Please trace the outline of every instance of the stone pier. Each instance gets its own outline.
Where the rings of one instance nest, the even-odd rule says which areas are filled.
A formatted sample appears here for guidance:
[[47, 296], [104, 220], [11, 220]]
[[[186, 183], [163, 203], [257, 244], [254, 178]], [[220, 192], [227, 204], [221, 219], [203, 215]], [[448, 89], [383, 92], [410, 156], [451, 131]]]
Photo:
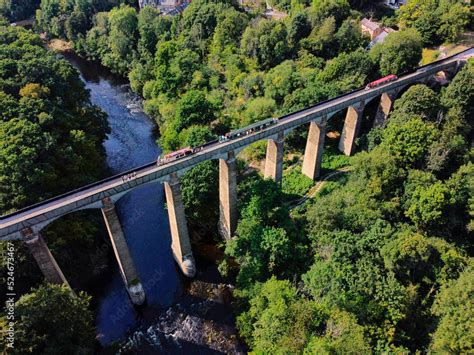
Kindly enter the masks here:
[[220, 213], [219, 230], [222, 237], [226, 240], [228, 240], [232, 238], [236, 229], [238, 220], [237, 201], [237, 173], [235, 156], [233, 151], [227, 152], [227, 159], [219, 159], [219, 209]]
[[302, 173], [310, 178], [314, 180], [319, 177], [320, 173], [322, 158], [326, 133], [326, 124], [327, 120], [324, 116], [320, 124], [314, 122], [310, 122], [309, 132], [308, 134], [304, 157], [302, 169]]
[[182, 200], [181, 191], [179, 181], [176, 173], [172, 173], [170, 176], [170, 181], [164, 183], [166, 196], [168, 213], [172, 239], [172, 247], [173, 255], [183, 273], [188, 277], [194, 277], [196, 273], [195, 261], [192, 253], [184, 207]]
[[375, 118], [373, 125], [373, 128], [379, 127], [383, 125], [389, 114], [392, 108], [394, 102], [397, 97], [398, 93], [398, 89], [396, 89], [382, 94], [377, 112]]
[[282, 178], [283, 161], [283, 157], [284, 131], [278, 133], [277, 139], [268, 139], [266, 155], [264, 178], [270, 178], [279, 183], [281, 182]]
[[458, 61], [458, 64], [453, 68], [446, 69], [442, 71], [437, 73], [436, 76], [440, 76], [446, 80], [446, 81], [451, 82], [452, 80], [460, 69], [460, 65], [461, 67], [464, 63], [464, 61], [461, 65]]
[[364, 108], [364, 104], [362, 103], [358, 106], [352, 106], [348, 107], [348, 108], [342, 132], [339, 143], [339, 150], [345, 154], [349, 156], [353, 154], [355, 149], [355, 140], [359, 134], [362, 121]]
[[29, 228], [22, 230], [23, 239], [38, 265], [44, 276], [46, 282], [54, 284], [64, 284], [70, 287], [55, 259], [51, 253], [46, 243], [40, 233], [35, 233]]
[[130, 252], [128, 247], [120, 221], [116, 212], [114, 203], [108, 198], [102, 200], [103, 205], [102, 212], [107, 228], [113, 248], [119, 267], [121, 275], [133, 304], [140, 305], [144, 303], [145, 299], [145, 292], [139, 278]]

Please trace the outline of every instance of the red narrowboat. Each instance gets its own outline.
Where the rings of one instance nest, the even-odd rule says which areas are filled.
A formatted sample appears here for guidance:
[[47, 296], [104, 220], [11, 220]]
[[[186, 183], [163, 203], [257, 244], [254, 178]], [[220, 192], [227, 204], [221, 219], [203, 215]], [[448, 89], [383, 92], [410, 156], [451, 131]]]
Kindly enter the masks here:
[[376, 87], [389, 82], [397, 80], [398, 78], [396, 75], [392, 74], [389, 75], [374, 81], [367, 84], [366, 89], [366, 90], [369, 89]]
[[176, 159], [181, 157], [186, 156], [192, 153], [193, 151], [191, 147], [187, 147], [170, 153], [164, 156], [164, 159], [167, 160]]

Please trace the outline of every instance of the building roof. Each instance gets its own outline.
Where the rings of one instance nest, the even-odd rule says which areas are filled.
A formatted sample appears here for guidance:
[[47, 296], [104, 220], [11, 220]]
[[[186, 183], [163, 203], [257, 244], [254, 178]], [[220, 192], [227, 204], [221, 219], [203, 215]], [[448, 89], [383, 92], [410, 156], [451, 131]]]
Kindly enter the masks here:
[[384, 30], [377, 36], [373, 39], [372, 43], [375, 44], [383, 42], [388, 35], [389, 33]]
[[374, 22], [366, 18], [365, 18], [361, 20], [361, 25], [371, 30], [375, 30], [381, 26], [376, 22]]
[[384, 30], [370, 42], [369, 47], [369, 48], [373, 46], [378, 43], [382, 43], [390, 33], [395, 32], [396, 32], [394, 29], [390, 28], [384, 28]]

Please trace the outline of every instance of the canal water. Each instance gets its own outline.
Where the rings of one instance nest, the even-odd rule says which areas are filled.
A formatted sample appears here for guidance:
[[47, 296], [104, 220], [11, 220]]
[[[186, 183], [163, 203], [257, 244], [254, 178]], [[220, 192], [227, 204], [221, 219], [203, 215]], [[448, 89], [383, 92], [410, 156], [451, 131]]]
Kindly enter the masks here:
[[[118, 266], [114, 262], [111, 280], [102, 286], [98, 300], [96, 324], [100, 342], [104, 345], [123, 340], [128, 333], [150, 322], [164, 309], [170, 306], [182, 293], [183, 285], [171, 252], [171, 238], [167, 213], [164, 207], [164, 192], [162, 184], [152, 184], [134, 190], [123, 197], [117, 204], [117, 209], [131, 253], [146, 293], [147, 305], [138, 311], [133, 308], [119, 273]], [[80, 72], [81, 77], [90, 93], [92, 103], [98, 106], [107, 113], [111, 132], [104, 144], [107, 155], [107, 162], [113, 174], [154, 161], [160, 153], [160, 147], [156, 144], [154, 133], [157, 125], [141, 111], [141, 99], [132, 93], [127, 82], [111, 74], [106, 68], [80, 58], [72, 53], [63, 53], [64, 57]]]

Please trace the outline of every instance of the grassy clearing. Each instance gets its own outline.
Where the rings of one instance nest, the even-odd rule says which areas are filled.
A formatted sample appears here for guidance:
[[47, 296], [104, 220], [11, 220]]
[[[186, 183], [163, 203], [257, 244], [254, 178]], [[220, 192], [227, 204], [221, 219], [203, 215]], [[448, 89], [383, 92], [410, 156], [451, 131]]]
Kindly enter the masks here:
[[422, 52], [422, 65], [426, 65], [431, 63], [437, 60], [438, 56], [439, 56], [440, 52], [439, 50], [424, 48]]

